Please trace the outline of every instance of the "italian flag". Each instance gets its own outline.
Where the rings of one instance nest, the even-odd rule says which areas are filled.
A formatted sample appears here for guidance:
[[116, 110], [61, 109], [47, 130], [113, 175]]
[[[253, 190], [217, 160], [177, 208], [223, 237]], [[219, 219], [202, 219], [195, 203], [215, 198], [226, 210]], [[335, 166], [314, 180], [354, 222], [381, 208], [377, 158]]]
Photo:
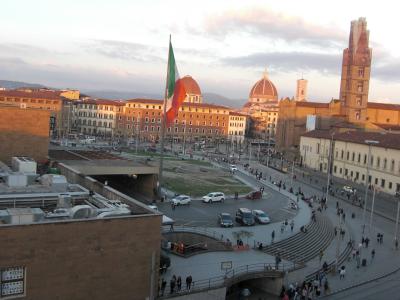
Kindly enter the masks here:
[[166, 107], [166, 124], [167, 126], [172, 123], [175, 118], [178, 114], [179, 108], [183, 102], [186, 96], [186, 91], [183, 83], [179, 76], [177, 67], [171, 42], [170, 41], [169, 48], [169, 52], [167, 76]]

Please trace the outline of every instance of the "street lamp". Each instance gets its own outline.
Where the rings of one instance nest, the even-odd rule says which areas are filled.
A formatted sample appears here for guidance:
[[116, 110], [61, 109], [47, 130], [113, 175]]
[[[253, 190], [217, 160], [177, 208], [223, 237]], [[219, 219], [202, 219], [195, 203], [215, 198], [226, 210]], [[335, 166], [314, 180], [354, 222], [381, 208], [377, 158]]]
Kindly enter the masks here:
[[372, 224], [373, 216], [374, 209], [375, 197], [376, 191], [377, 189], [374, 184], [373, 186], [373, 190], [372, 205], [371, 210], [370, 217], [369, 232], [371, 233]]
[[398, 194], [396, 194], [397, 202], [397, 212], [396, 216], [395, 233], [394, 239], [395, 247], [396, 251], [397, 249], [397, 247], [396, 246], [398, 238], [397, 239], [398, 231], [399, 216], [400, 208], [400, 199]]
[[328, 203], [329, 190], [330, 184], [330, 176], [332, 171], [331, 168], [333, 156], [333, 151], [334, 147], [333, 142], [333, 138], [335, 133], [333, 132], [331, 135], [331, 141], [329, 145], [330, 149], [329, 150], [328, 159], [327, 178], [327, 182], [325, 198], [326, 204]]
[[364, 141], [369, 147], [367, 161], [366, 175], [365, 184], [365, 195], [364, 199], [363, 216], [363, 226], [362, 233], [364, 236], [365, 226], [365, 220], [367, 201], [368, 194], [369, 176], [369, 170], [371, 162], [370, 160], [371, 154], [371, 145], [374, 145], [379, 144], [379, 141], [371, 140], [366, 140]]

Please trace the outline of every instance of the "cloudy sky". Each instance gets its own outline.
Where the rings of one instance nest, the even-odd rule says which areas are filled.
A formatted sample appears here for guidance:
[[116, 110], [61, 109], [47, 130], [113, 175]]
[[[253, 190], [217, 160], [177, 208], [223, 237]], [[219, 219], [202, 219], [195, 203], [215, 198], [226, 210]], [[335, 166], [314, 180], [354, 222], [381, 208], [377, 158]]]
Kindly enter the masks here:
[[396, 35], [398, 13], [391, 1], [337, 1], [211, 0], [192, 1], [174, 0], [112, 0], [2, 0], [0, 12], [0, 79], [26, 81], [64, 88], [131, 91], [158, 94], [162, 94], [165, 83], [168, 39], [171, 33], [180, 75], [190, 74], [197, 80], [204, 92], [212, 92], [236, 99], [246, 98], [251, 87], [261, 76], [267, 66], [270, 77], [278, 89], [279, 97], [293, 96], [295, 91], [295, 81], [302, 76], [309, 80], [309, 96], [311, 100], [323, 102], [338, 97], [342, 51], [347, 45], [350, 21], [362, 16], [367, 18], [373, 57], [372, 79], [370, 87], [370, 99], [388, 102], [400, 102], [400, 43]]

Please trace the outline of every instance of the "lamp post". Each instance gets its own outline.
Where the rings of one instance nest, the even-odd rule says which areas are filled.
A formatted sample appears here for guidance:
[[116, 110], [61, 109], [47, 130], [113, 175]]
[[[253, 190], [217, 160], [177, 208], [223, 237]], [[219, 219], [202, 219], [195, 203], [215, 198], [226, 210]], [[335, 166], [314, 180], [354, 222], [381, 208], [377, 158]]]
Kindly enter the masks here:
[[338, 225], [339, 228], [337, 232], [337, 240], [336, 251], [335, 266], [335, 270], [338, 270], [339, 263], [340, 249], [340, 245], [341, 237], [340, 239], [342, 228], [341, 226], [342, 222], [342, 214], [339, 214], [339, 218]]
[[362, 233], [364, 236], [365, 228], [365, 220], [367, 201], [368, 194], [369, 176], [369, 170], [371, 162], [370, 160], [371, 154], [371, 145], [375, 145], [380, 143], [379, 142], [374, 140], [366, 140], [364, 141], [369, 147], [367, 161], [365, 188], [364, 206], [363, 209], [363, 219], [362, 217], [363, 223]]
[[331, 168], [333, 156], [333, 143], [334, 131], [331, 135], [331, 139], [329, 147], [330, 147], [328, 156], [328, 160], [327, 177], [327, 181], [325, 197], [326, 202], [325, 202], [327, 205], [328, 201], [329, 192], [330, 182], [330, 176], [332, 171]]
[[372, 222], [373, 218], [374, 206], [376, 191], [376, 188], [374, 184], [373, 186], [373, 191], [372, 204], [370, 216], [369, 231], [371, 234]]
[[395, 196], [397, 197], [397, 212], [396, 217], [395, 232], [394, 239], [395, 247], [396, 247], [398, 231], [399, 216], [400, 208], [400, 200], [399, 196]]

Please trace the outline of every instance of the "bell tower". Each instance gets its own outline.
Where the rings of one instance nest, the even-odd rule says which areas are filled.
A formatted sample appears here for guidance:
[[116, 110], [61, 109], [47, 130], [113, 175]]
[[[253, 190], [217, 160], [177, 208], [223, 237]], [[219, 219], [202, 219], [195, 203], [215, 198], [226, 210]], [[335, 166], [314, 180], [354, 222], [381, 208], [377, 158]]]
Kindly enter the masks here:
[[371, 64], [372, 54], [372, 50], [369, 46], [369, 32], [367, 29], [367, 23], [365, 18], [360, 18], [351, 22], [351, 27], [350, 31], [349, 44], [348, 48], [344, 49], [343, 54], [340, 92], [341, 108], [341, 114], [346, 116], [348, 122], [361, 123], [366, 122], [369, 85]]

